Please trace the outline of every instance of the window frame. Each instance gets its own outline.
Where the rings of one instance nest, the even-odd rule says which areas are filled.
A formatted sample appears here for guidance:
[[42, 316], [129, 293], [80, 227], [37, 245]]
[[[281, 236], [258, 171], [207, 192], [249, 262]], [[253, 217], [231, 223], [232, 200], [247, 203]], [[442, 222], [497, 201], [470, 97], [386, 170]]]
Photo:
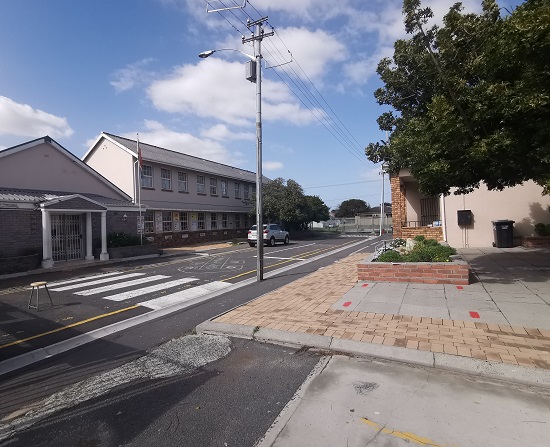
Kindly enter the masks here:
[[[173, 216], [172, 211], [162, 211], [162, 232], [164, 233], [173, 231]], [[166, 219], [167, 216], [169, 216], [169, 220]]]
[[250, 198], [250, 185], [246, 184], [244, 184], [244, 188], [243, 197], [246, 201], [247, 200]]
[[210, 229], [212, 230], [216, 230], [218, 226], [218, 224], [217, 213], [209, 213], [211, 214], [210, 225]]
[[[197, 194], [203, 195], [207, 194], [205, 192], [205, 176], [203, 175], [197, 174]], [[202, 182], [200, 181], [202, 178]]]
[[[153, 188], [153, 167], [150, 165], [142, 165], [141, 174], [141, 184], [142, 188]], [[146, 179], [151, 181], [147, 183], [151, 183], [150, 184], [146, 184]], [[146, 171], [150, 172], [146, 174]]]
[[241, 217], [240, 213], [235, 213], [235, 228], [241, 228]]
[[[172, 191], [171, 174], [171, 169], [161, 168], [161, 190], [166, 191]], [[169, 174], [166, 178], [165, 174]]]
[[197, 229], [200, 230], [206, 230], [206, 221], [205, 212], [198, 212], [197, 215]]
[[221, 179], [220, 184], [221, 193], [222, 197], [229, 197], [228, 194], [228, 180], [226, 179]]
[[241, 199], [241, 189], [240, 187], [241, 183], [239, 182], [235, 182], [235, 199]]
[[[155, 232], [155, 220], [154, 211], [146, 211], [143, 215], [144, 227], [144, 234], [150, 234]], [[147, 218], [149, 217], [150, 219]]]
[[218, 195], [217, 190], [218, 186], [217, 183], [217, 178], [213, 177], [210, 177], [210, 195], [212, 196], [216, 196]]
[[[187, 172], [182, 171], [178, 171], [178, 191], [182, 193], [187, 193], [188, 191], [188, 177]], [[184, 180], [181, 179], [181, 177], [184, 177]]]

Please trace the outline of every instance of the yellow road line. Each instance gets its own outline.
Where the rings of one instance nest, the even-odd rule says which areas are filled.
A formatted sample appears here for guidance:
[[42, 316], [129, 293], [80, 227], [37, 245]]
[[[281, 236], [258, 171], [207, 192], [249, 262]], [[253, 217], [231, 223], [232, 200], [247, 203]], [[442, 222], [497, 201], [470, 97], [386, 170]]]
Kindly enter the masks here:
[[[331, 250], [335, 248], [334, 246], [330, 246], [332, 247], [315, 250], [297, 255], [295, 256], [300, 256], [300, 258], [306, 258], [327, 251]], [[288, 263], [300, 260], [294, 257], [292, 257], [287, 260], [282, 261], [268, 266], [264, 266], [264, 269], [267, 269], [279, 266]], [[256, 272], [258, 270], [254, 269], [229, 278], [221, 279], [219, 281], [227, 281], [251, 274]], [[341, 248], [354, 242], [347, 242], [347, 243], [337, 246], [336, 247]]]
[[12, 346], [19, 344], [38, 338], [58, 332], [87, 323], [93, 321], [110, 316], [140, 307], [139, 305], [132, 306], [108, 313], [100, 315], [78, 322], [65, 326], [43, 333], [39, 334], [19, 340], [0, 346], [0, 349], [6, 348]]
[[421, 437], [409, 432], [402, 432], [397, 430], [393, 430], [379, 424], [366, 418], [361, 418], [361, 421], [383, 433], [388, 434], [413, 443], [424, 446], [441, 447], [441, 446], [428, 438]]

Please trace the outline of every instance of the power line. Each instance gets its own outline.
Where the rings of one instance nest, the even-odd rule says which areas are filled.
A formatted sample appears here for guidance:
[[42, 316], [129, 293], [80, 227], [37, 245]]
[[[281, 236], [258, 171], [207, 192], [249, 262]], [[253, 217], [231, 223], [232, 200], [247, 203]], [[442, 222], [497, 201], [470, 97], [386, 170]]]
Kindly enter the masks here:
[[329, 185], [324, 185], [308, 187], [304, 187], [304, 189], [312, 189], [329, 187], [340, 186], [351, 185], [355, 184], [370, 183], [379, 182], [379, 180], [368, 180], [366, 181], [362, 181], [346, 183], [337, 184]]

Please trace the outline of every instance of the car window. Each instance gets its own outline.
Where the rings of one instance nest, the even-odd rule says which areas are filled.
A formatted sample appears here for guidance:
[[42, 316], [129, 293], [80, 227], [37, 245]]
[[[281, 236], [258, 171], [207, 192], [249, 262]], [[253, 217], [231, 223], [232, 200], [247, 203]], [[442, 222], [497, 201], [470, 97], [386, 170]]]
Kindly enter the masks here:
[[257, 228], [256, 224], [255, 226], [254, 224], [251, 228], [251, 230], [255, 231]]

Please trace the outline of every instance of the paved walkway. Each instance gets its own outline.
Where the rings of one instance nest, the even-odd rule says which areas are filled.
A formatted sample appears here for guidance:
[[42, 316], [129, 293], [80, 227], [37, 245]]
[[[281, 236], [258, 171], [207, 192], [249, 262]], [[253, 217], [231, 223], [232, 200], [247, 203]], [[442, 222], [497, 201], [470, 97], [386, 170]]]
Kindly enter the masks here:
[[[380, 283], [357, 283], [356, 265], [366, 254], [355, 254], [229, 312], [213, 320], [221, 328], [234, 327], [229, 332], [246, 332], [246, 328], [253, 328], [253, 334], [262, 328], [299, 334], [310, 334], [334, 339], [353, 340], [358, 342], [405, 348], [411, 350], [441, 353], [493, 362], [550, 370], [550, 249], [524, 249], [520, 247], [509, 249], [465, 249], [460, 253], [473, 267], [477, 282], [467, 286], [445, 286], [418, 284]], [[234, 325], [242, 325], [242, 331], [236, 330]]]

